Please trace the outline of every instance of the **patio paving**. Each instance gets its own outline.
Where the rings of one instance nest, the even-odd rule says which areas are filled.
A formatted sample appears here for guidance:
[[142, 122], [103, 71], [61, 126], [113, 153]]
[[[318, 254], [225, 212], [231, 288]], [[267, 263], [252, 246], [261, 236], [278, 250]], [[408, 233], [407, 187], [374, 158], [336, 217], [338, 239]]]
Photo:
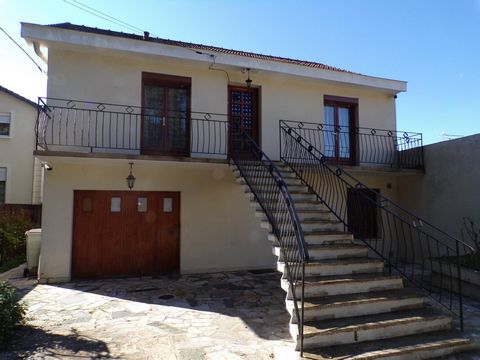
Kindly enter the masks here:
[[[175, 360], [234, 359], [297, 359], [299, 354], [292, 350], [294, 345], [288, 331], [289, 315], [285, 309], [285, 294], [279, 287], [280, 274], [275, 272], [234, 272], [210, 274], [121, 279], [76, 282], [54, 285], [37, 285], [33, 279], [23, 279], [20, 268], [5, 277], [19, 289], [27, 306], [27, 323], [18, 332], [10, 349], [0, 353], [0, 359], [30, 358], [35, 359], [60, 359], [83, 358], [106, 359], [170, 359]], [[466, 298], [464, 311], [466, 335], [480, 341], [480, 303]], [[448, 357], [448, 360], [469, 360], [480, 359], [480, 355], [470, 353]]]
[[35, 285], [35, 281], [22, 279], [19, 275], [10, 277], [9, 281], [19, 288], [24, 295], [23, 300], [27, 305], [27, 326], [21, 328], [9, 351], [0, 353], [0, 359], [33, 358], [96, 358], [197, 360], [208, 359], [290, 359], [298, 357], [293, 350], [294, 344], [288, 331], [289, 315], [285, 308], [285, 294], [279, 287], [280, 273], [230, 272], [223, 273], [152, 278], [136, 278], [77, 282], [55, 285]]

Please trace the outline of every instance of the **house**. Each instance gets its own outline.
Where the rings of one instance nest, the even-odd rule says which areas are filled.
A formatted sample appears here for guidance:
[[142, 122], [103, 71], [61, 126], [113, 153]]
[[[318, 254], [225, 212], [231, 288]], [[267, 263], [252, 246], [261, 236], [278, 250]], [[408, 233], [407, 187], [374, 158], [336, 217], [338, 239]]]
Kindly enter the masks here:
[[33, 155], [35, 140], [35, 120], [37, 116], [37, 104], [0, 85], [0, 204], [41, 204], [41, 193], [42, 171], [39, 161]]
[[[291, 330], [300, 351], [332, 347], [333, 351], [368, 351], [356, 343], [387, 339], [383, 347], [400, 354], [413, 351], [424, 356], [438, 356], [468, 349], [471, 342], [450, 331], [452, 316], [425, 307], [424, 296], [404, 289], [404, 279], [434, 295], [430, 280], [433, 259], [450, 253], [451, 245], [438, 238], [430, 224], [398, 206], [400, 178], [423, 175], [422, 134], [397, 131], [395, 105], [397, 94], [406, 91], [406, 82], [368, 76], [317, 63], [150, 37], [148, 33], [141, 36], [70, 24], [41, 25], [22, 23], [22, 36], [48, 64], [47, 98], [39, 99], [35, 156], [51, 170], [45, 173], [42, 229], [43, 233], [39, 277], [42, 282], [68, 281], [74, 279], [270, 268], [275, 267], [284, 274], [281, 284], [287, 294], [287, 308], [292, 315]], [[462, 296], [441, 296], [437, 300], [455, 315]], [[429, 333], [445, 330], [440, 336]], [[48, 48], [48, 58], [41, 48]]]

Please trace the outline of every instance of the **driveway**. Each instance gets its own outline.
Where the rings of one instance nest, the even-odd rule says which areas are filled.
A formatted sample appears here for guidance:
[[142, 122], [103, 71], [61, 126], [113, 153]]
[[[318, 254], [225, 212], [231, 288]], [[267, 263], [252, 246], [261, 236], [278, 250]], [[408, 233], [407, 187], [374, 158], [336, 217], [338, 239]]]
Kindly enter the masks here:
[[0, 354], [1, 359], [12, 359], [20, 357], [47, 358], [189, 359], [290, 359], [298, 357], [293, 350], [293, 341], [288, 331], [290, 318], [285, 309], [285, 294], [280, 288], [280, 274], [275, 272], [231, 272], [223, 273], [152, 278], [121, 279], [77, 282], [58, 285], [35, 285], [34, 280], [25, 280], [19, 276], [10, 276], [9, 281], [22, 290], [24, 301], [27, 305], [27, 326], [21, 328], [10, 350]]

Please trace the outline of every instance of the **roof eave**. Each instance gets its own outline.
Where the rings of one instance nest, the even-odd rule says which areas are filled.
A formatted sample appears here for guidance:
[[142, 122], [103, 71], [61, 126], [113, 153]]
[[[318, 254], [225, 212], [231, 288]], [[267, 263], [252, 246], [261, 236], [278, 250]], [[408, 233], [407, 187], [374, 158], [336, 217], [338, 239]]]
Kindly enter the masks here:
[[407, 82], [352, 73], [315, 68], [269, 60], [251, 58], [243, 56], [227, 54], [211, 51], [205, 52], [178, 46], [138, 40], [100, 34], [88, 33], [76, 30], [57, 28], [49, 26], [27, 23], [21, 23], [21, 35], [26, 41], [31, 43], [37, 48], [41, 45], [51, 48], [58, 47], [66, 44], [76, 46], [95, 48], [101, 48], [116, 51], [130, 52], [139, 54], [163, 56], [200, 62], [211, 63], [214, 55], [216, 64], [221, 65], [253, 69], [333, 82], [378, 89], [393, 94], [405, 91]]

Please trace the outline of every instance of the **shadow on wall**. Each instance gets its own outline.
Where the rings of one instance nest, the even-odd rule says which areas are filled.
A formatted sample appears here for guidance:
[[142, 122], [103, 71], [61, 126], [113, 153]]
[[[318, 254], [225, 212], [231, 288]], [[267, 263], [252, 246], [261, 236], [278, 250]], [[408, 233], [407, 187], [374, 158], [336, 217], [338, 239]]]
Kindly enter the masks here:
[[0, 352], [0, 358], [4, 360], [35, 357], [36, 358], [70, 358], [109, 359], [111, 358], [108, 347], [104, 342], [79, 335], [76, 331], [72, 329], [70, 334], [66, 335], [55, 334], [49, 333], [41, 329], [27, 326], [21, 326], [18, 330], [9, 349]]

